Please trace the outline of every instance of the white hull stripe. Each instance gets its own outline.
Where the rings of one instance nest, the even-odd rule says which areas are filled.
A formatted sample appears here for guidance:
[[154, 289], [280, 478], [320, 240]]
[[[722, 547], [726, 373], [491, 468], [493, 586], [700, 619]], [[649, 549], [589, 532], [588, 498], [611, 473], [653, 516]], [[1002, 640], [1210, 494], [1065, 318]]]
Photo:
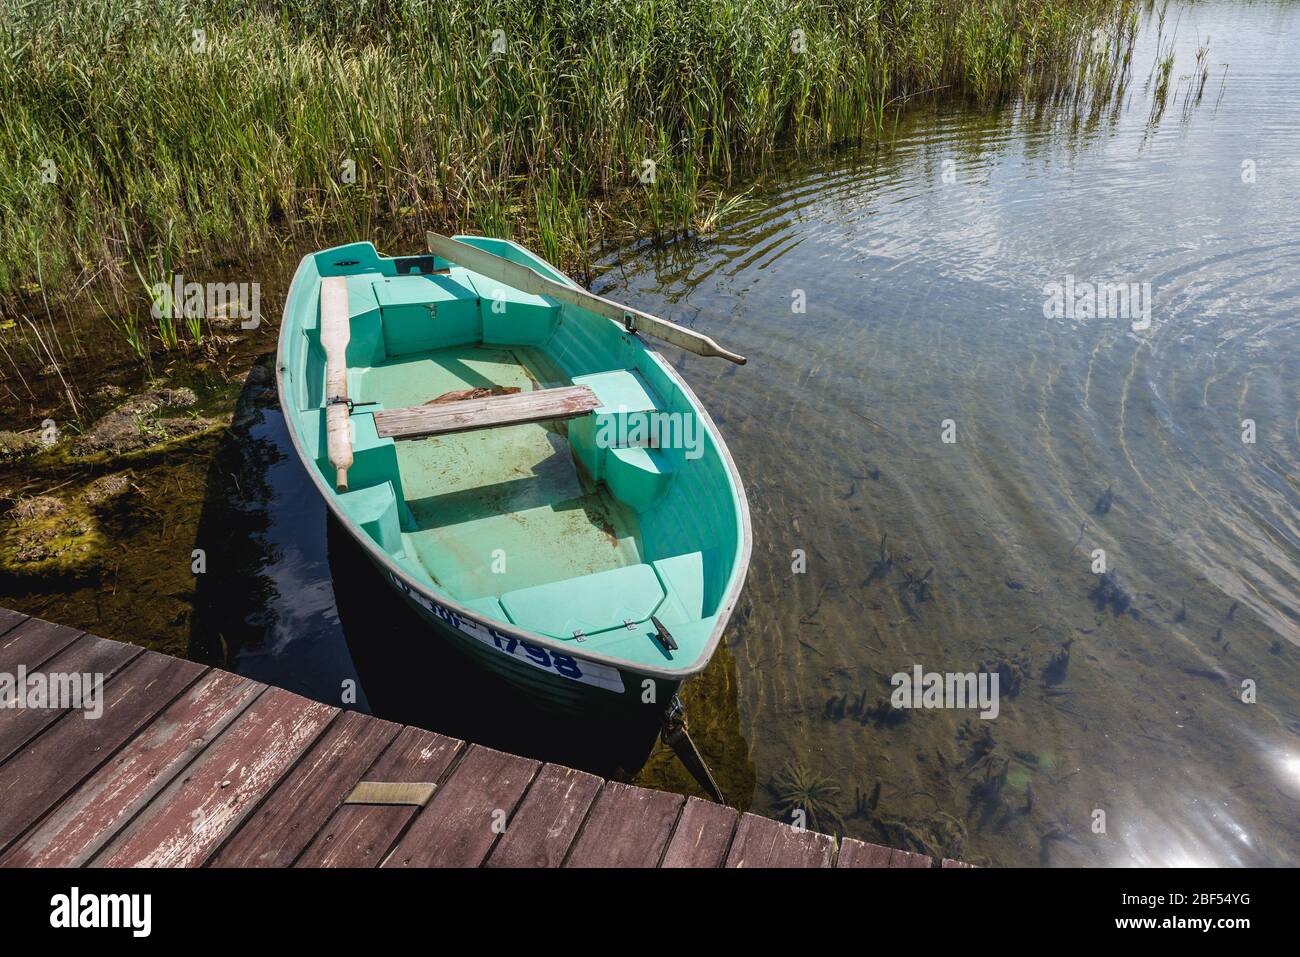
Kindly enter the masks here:
[[390, 572], [390, 576], [396, 587], [410, 599], [443, 623], [497, 651], [541, 670], [568, 680], [595, 686], [619, 694], [624, 693], [624, 685], [618, 669], [588, 660], [554, 652], [543, 647], [500, 633], [488, 623], [477, 621], [427, 598], [413, 589], [395, 573]]

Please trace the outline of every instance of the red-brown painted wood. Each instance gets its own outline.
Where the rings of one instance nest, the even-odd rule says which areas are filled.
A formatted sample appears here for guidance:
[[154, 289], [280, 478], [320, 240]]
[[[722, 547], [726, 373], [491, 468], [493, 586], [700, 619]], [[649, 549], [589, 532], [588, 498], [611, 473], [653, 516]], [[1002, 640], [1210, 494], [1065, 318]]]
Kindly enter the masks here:
[[[0, 609], [0, 671], [99, 672], [105, 676], [105, 716], [97, 722], [53, 709], [0, 709], [0, 850], [0, 866], [108, 864], [199, 865], [285, 864], [303, 847], [298, 865], [375, 866], [521, 866], [718, 866], [829, 866], [835, 852], [832, 838], [694, 799], [612, 783], [572, 770], [500, 753], [435, 734], [337, 710], [224, 672], [218, 672]], [[358, 780], [440, 783], [428, 807], [340, 804]], [[841, 867], [932, 867], [928, 856], [845, 839], [836, 863]], [[944, 858], [944, 868], [972, 866]]]
[[742, 815], [726, 863], [727, 867], [803, 868], [831, 867], [835, 841], [830, 836], [807, 830], [800, 831], [780, 822], [747, 813]]
[[654, 867], [658, 865], [671, 836], [673, 825], [685, 801], [681, 795], [635, 787], [617, 782], [608, 782], [598, 797], [564, 866], [569, 867]]
[[0, 636], [16, 627], [28, 619], [27, 615], [20, 612], [0, 607]]
[[13, 841], [132, 737], [137, 731], [206, 670], [202, 665], [149, 652], [132, 661], [104, 690], [103, 715], [91, 719], [83, 713], [69, 713], [24, 748], [0, 768], [0, 851]]
[[95, 866], [195, 866], [205, 860], [275, 786], [339, 711], [274, 687], [267, 691], [196, 760], [179, 778], [153, 800], [113, 843], [94, 859]]
[[[103, 690], [107, 695], [109, 679], [143, 651], [143, 649], [85, 634], [74, 641], [63, 650], [38, 668], [30, 670], [47, 674], [77, 674], [102, 675], [105, 685]], [[7, 761], [25, 745], [66, 713], [66, 708], [26, 708], [4, 709], [4, 720], [0, 722], [0, 765]]]
[[384, 867], [477, 867], [483, 862], [540, 766], [540, 762], [473, 744], [455, 767], [428, 805], [422, 810], [392, 853], [384, 862]]
[[342, 715], [316, 743], [272, 794], [211, 859], [210, 866], [229, 867], [286, 867], [292, 864], [326, 823], [370, 767], [402, 729], [398, 725], [354, 712], [347, 712]]
[[17, 624], [0, 637], [0, 672], [15, 674], [20, 664], [32, 671], [66, 647], [84, 633], [78, 630], [36, 619], [28, 619]]
[[[420, 808], [412, 806], [344, 805], [338, 808], [295, 865], [307, 867], [373, 867], [378, 865]], [[363, 780], [399, 783], [439, 782], [461, 748], [461, 741], [409, 726], [403, 730], [374, 765], [362, 775]]]
[[737, 811], [727, 806], [693, 797], [686, 802], [664, 855], [661, 866], [667, 868], [720, 868], [726, 857], [738, 817]]
[[892, 848], [889, 867], [894, 868], [932, 868], [932, 860], [929, 856]]
[[841, 843], [836, 865], [839, 868], [886, 868], [890, 866], [892, 849], [850, 838], [844, 838]]
[[62, 867], [80, 866], [110, 841], [132, 817], [165, 787], [267, 687], [226, 672], [211, 671], [137, 734], [133, 740], [62, 802], [42, 823], [0, 859], [0, 866], [37, 866]]
[[600, 777], [549, 763], [542, 767], [486, 862], [488, 867], [558, 867], [576, 836], [586, 814], [604, 783]]
[[952, 859], [944, 858], [941, 864], [941, 869], [975, 869], [976, 865]]

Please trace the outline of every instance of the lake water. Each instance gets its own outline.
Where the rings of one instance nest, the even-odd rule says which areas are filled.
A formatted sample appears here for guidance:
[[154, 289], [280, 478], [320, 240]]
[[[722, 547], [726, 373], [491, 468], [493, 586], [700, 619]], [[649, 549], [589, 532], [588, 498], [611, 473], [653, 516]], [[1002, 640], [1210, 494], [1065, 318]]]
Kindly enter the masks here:
[[[1300, 221], [1300, 7], [1280, 2], [1171, 5], [1161, 38], [1146, 17], [1123, 103], [1095, 114], [1066, 105], [978, 114], [958, 107], [909, 113], [879, 147], [809, 163], [774, 164], [752, 184], [751, 206], [710, 236], [618, 250], [604, 260], [596, 291], [706, 331], [751, 360], [742, 368], [665, 349], [715, 415], [745, 480], [754, 520], [754, 563], [724, 648], [686, 691], [692, 731], [733, 804], [789, 819], [790, 797], [810, 792], [821, 828], [987, 864], [1292, 864], [1300, 858]], [[562, 728], [520, 711], [512, 694], [430, 642], [326, 517], [291, 448], [264, 372], [248, 381], [233, 431], [152, 459], [135, 477], [142, 493], [112, 518], [113, 563], [104, 583], [3, 593], [3, 603], [106, 635], [145, 641], [334, 703], [356, 682], [355, 706], [480, 742], [681, 790], [694, 786], [667, 752], [617, 748], [591, 728]], [[923, 671], [999, 675], [999, 712], [890, 709], [891, 675]], [[1163, 111], [1148, 80], [1160, 42], [1176, 56]], [[1077, 306], [1088, 284], [1112, 284], [1099, 317]], [[1209, 77], [1197, 101], [1196, 53], [1208, 37]], [[208, 574], [190, 575], [190, 548], [208, 550]], [[25, 476], [27, 492], [77, 478]], [[1053, 311], [1053, 283], [1073, 306]]]
[[[754, 518], [754, 567], [729, 646], [736, 660], [741, 735], [751, 745], [757, 810], [779, 813], [774, 792], [788, 776], [820, 783], [851, 835], [933, 847], [996, 864], [1277, 864], [1300, 860], [1300, 418], [1300, 57], [1300, 9], [1286, 3], [1172, 5], [1162, 42], [1177, 49], [1171, 93], [1156, 123], [1146, 80], [1156, 55], [1155, 23], [1144, 22], [1125, 103], [1091, 122], [1068, 109], [977, 114], [960, 109], [911, 117], [882, 148], [770, 174], [754, 189], [759, 206], [706, 239], [620, 251], [596, 290], [699, 328], [750, 359], [743, 369], [693, 357], [678, 363], [722, 427], [746, 481]], [[905, 721], [883, 719], [892, 675], [918, 666], [941, 673], [1001, 668], [1000, 715], [982, 722], [974, 711], [912, 711]], [[1045, 315], [1052, 282], [1137, 284], [1128, 316]], [[1185, 102], [1198, 47], [1209, 39], [1209, 75], [1200, 104]], [[1098, 590], [1095, 548], [1113, 577]], [[884, 537], [892, 565], [875, 571]], [[1255, 704], [1242, 703], [1244, 681], [1255, 683]]]

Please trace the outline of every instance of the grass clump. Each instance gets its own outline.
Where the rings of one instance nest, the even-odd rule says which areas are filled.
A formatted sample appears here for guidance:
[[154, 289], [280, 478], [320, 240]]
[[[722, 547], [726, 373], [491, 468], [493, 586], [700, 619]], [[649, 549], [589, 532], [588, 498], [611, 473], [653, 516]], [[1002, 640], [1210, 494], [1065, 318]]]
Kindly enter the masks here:
[[315, 0], [256, 2], [228, 0], [0, 0], [0, 320], [55, 288], [90, 297], [129, 349], [142, 357], [155, 340], [172, 349], [203, 332], [150, 317], [140, 290], [178, 270], [214, 270], [288, 248], [312, 248], [342, 239], [456, 227], [526, 239], [550, 259], [579, 268], [598, 231], [620, 221], [657, 234], [709, 229], [731, 202], [726, 189], [744, 158], [782, 148], [814, 149], [873, 137], [893, 111], [916, 96], [954, 96], [989, 105], [1015, 94], [1064, 97], [1112, 67], [1123, 43], [1099, 43], [1096, 36], [1130, 37], [1135, 11], [1128, 0], [665, 0], [375, 0], [360, 6]]

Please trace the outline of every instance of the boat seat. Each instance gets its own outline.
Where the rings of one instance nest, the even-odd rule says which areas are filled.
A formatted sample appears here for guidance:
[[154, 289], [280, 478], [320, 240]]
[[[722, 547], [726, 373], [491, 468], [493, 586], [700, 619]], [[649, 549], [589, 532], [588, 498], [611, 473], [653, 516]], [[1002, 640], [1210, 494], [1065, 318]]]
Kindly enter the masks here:
[[654, 567], [647, 564], [625, 566], [576, 578], [516, 590], [500, 596], [500, 604], [515, 625], [557, 638], [573, 638], [577, 631], [586, 636], [626, 627], [625, 622], [645, 623], [665, 600], [666, 594]]
[[374, 413], [375, 425], [380, 438], [408, 439], [504, 426], [572, 418], [585, 415], [598, 407], [599, 403], [594, 393], [586, 386], [569, 386], [439, 404], [387, 410]]
[[378, 484], [338, 494], [338, 502], [354, 521], [382, 548], [391, 555], [399, 556], [404, 554], [400, 529], [399, 506], [392, 482], [386, 481]]
[[570, 430], [569, 437], [577, 458], [595, 479], [604, 480], [611, 493], [622, 502], [638, 510], [647, 509], [665, 493], [672, 479], [675, 457], [665, 450], [640, 443], [652, 422], [647, 416], [666, 412], [639, 371], [627, 369], [574, 377], [573, 382], [590, 387], [600, 401], [593, 416], [575, 423]]

